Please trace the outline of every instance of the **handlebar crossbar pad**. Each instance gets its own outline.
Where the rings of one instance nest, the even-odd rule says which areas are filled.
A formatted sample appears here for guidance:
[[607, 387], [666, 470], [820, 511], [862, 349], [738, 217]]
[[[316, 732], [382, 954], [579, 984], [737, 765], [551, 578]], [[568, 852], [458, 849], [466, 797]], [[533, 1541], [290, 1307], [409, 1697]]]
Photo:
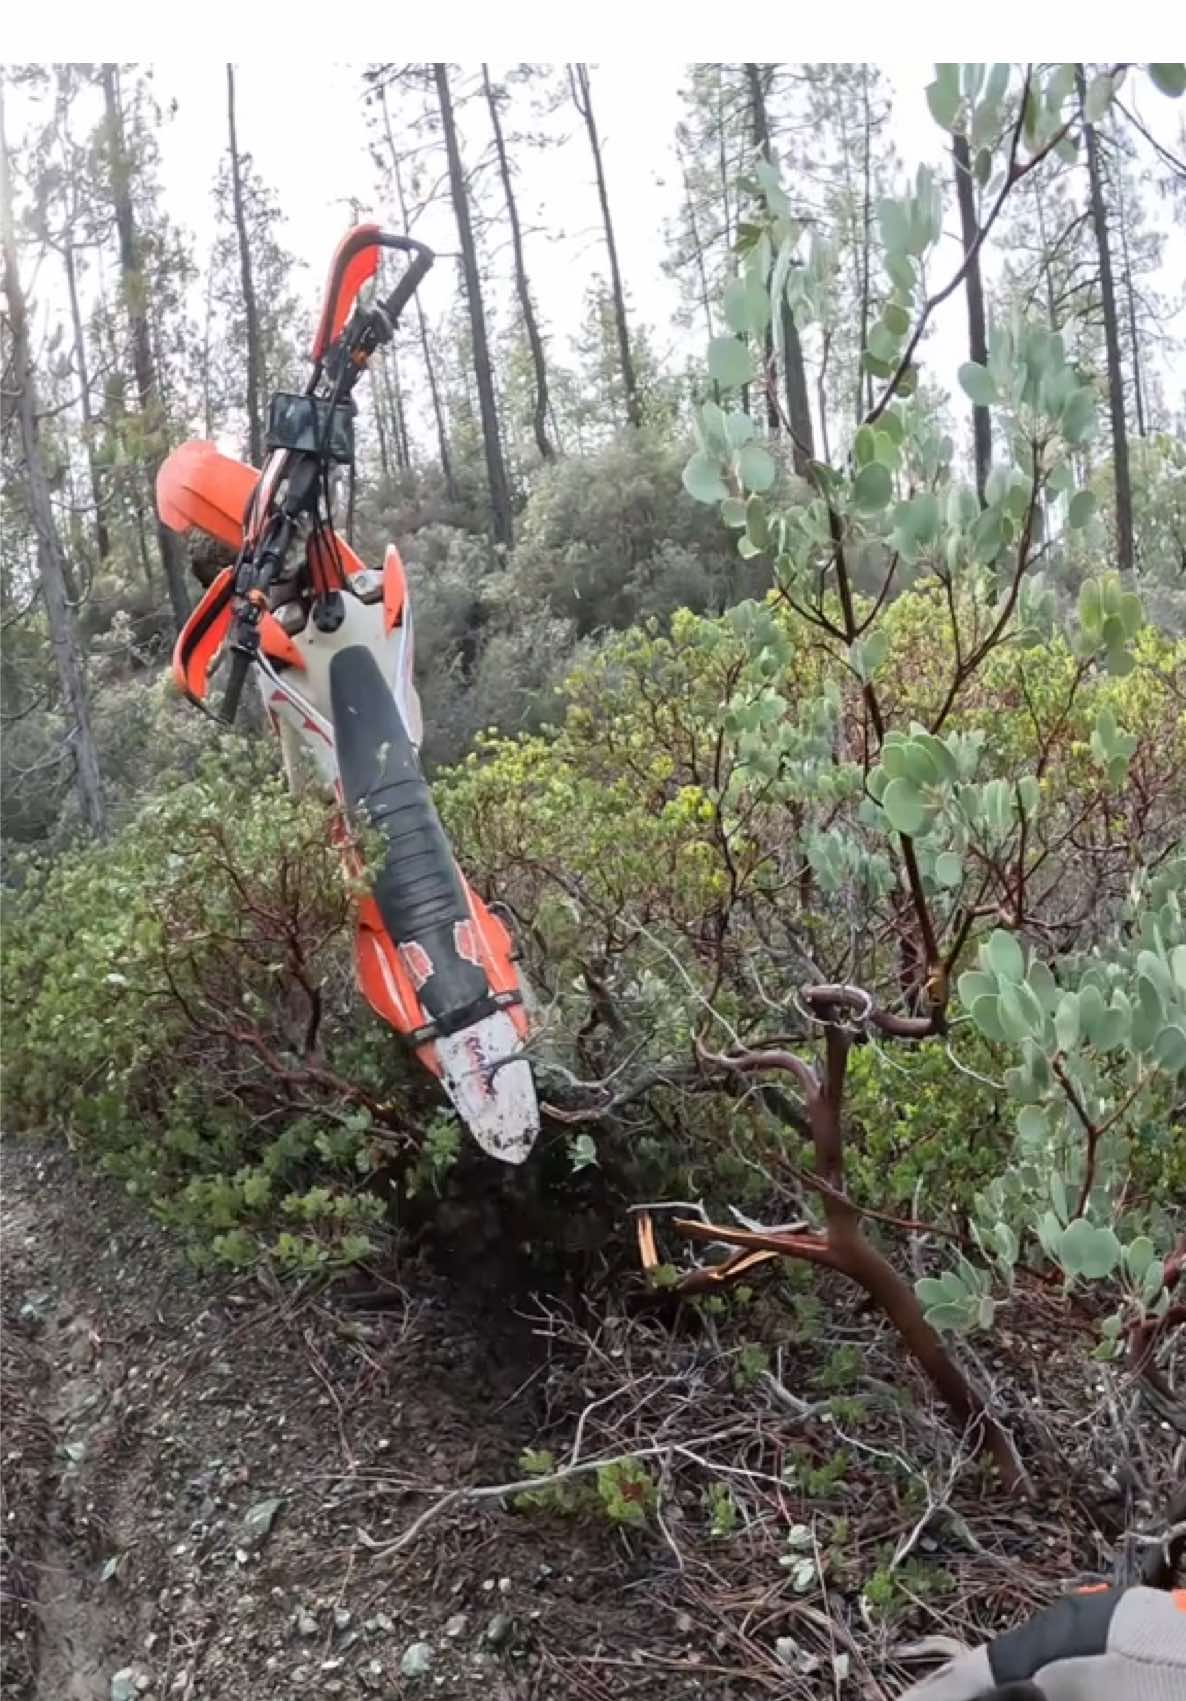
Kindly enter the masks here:
[[384, 841], [383, 864], [373, 881], [373, 894], [388, 933], [397, 946], [416, 942], [431, 961], [431, 972], [418, 994], [427, 1013], [436, 1019], [475, 1005], [480, 1013], [491, 993], [484, 969], [458, 954], [455, 925], [469, 919], [469, 908], [450, 845], [395, 700], [370, 650], [353, 645], [334, 654], [330, 669], [330, 691], [338, 761], [347, 806], [362, 810]]

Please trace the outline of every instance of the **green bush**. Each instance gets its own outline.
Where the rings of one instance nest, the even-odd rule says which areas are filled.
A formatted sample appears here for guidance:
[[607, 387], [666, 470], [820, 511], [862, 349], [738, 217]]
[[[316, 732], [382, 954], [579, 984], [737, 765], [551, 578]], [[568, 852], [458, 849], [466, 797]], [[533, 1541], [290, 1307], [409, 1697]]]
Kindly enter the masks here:
[[378, 1150], [371, 1135], [399, 1131], [402, 1116], [394, 1103], [408, 1069], [394, 1035], [362, 1009], [353, 992], [350, 956], [352, 902], [325, 805], [311, 796], [295, 800], [271, 769], [271, 751], [228, 737], [202, 759], [197, 777], [149, 804], [106, 844], [70, 851], [51, 863], [27, 857], [11, 869], [3, 954], [7, 1112], [13, 1125], [62, 1132], [189, 1238], [198, 1256], [242, 1264], [267, 1251], [279, 1265], [301, 1270], [365, 1256], [384, 1211], [367, 1187]]

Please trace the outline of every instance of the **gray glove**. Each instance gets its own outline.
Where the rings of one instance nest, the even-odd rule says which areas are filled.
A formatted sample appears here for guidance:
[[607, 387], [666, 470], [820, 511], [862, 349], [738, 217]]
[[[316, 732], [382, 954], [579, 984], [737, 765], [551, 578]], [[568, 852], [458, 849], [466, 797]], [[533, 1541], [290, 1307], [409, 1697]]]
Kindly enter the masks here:
[[908, 1690], [900, 1701], [1186, 1701], [1186, 1591], [1169, 1592], [1138, 1586], [1126, 1588], [1102, 1588], [1070, 1596], [983, 1647], [957, 1658], [942, 1670]]

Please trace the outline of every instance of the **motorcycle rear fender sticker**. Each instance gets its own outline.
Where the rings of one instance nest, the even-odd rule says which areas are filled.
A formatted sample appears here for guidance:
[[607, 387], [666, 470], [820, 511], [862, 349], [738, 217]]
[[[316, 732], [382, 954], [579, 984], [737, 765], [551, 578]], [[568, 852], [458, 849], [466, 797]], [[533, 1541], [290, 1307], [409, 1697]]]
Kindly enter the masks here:
[[464, 960], [476, 966], [485, 968], [485, 955], [481, 948], [475, 923], [471, 920], [457, 921], [454, 926], [454, 945], [458, 955]]
[[463, 1034], [463, 1045], [473, 1064], [474, 1074], [480, 1082], [484, 1096], [491, 1099], [496, 1096], [493, 1076], [489, 1061], [480, 1037], [472, 1028]]
[[434, 966], [431, 956], [418, 941], [408, 941], [400, 944], [397, 950], [418, 993], [434, 972]]
[[[365, 897], [359, 902], [355, 947], [355, 958], [359, 984], [367, 1000], [378, 1015], [398, 1032], [406, 1036], [426, 1026], [427, 1020], [405, 965], [385, 929], [373, 898]], [[436, 1075], [442, 1072], [433, 1044], [426, 1044], [417, 1048], [417, 1056]]]

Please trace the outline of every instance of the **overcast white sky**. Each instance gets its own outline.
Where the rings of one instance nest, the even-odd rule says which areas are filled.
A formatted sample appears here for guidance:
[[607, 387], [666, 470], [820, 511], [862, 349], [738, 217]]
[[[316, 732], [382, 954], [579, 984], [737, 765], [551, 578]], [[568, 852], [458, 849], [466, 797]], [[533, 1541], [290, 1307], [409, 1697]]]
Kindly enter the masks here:
[[[332, 250], [350, 221], [348, 198], [357, 197], [372, 217], [399, 227], [396, 209], [377, 205], [362, 102], [362, 63], [321, 63], [311, 54], [303, 61], [248, 60], [236, 64], [239, 145], [252, 153], [263, 178], [276, 190], [287, 221], [282, 240], [308, 267], [303, 285], [311, 308], [318, 299]], [[700, 336], [687, 337], [672, 323], [677, 287], [659, 269], [666, 250], [662, 227], [679, 205], [678, 173], [672, 146], [686, 64], [649, 58], [595, 62], [593, 85], [622, 265], [634, 313], [651, 327], [658, 350], [699, 352]], [[605, 270], [589, 151], [575, 114], [568, 108], [552, 124], [569, 138], [543, 150], [519, 150], [521, 211], [528, 223], [527, 261], [537, 302], [562, 359], [580, 325], [584, 287], [592, 273]], [[225, 66], [213, 60], [155, 59], [154, 88], [167, 115], [160, 136], [162, 175], [173, 217], [192, 232], [204, 261], [213, 226], [212, 184], [226, 143]], [[925, 105], [924, 90], [934, 71], [928, 62], [881, 62], [895, 89], [890, 132], [905, 172], [924, 160], [942, 163], [945, 144]], [[957, 292], [939, 313], [924, 355], [931, 374], [950, 387], [965, 352], [966, 318], [962, 292]], [[1130, 80], [1125, 93], [1161, 140], [1175, 146], [1181, 106]], [[1165, 207], [1152, 207], [1169, 232], [1163, 288], [1180, 294], [1186, 275], [1186, 232], [1169, 225]], [[456, 250], [456, 231], [444, 204], [418, 224], [416, 233], [443, 251]], [[481, 102], [463, 113], [463, 146], [471, 163], [487, 144], [490, 131]], [[440, 264], [424, 286], [429, 312], [443, 311], [455, 287], [454, 268]], [[1186, 403], [1186, 364], [1179, 355], [1168, 377], [1167, 401], [1176, 408]], [[949, 209], [948, 259], [958, 263], [953, 208]], [[479, 66], [463, 63], [457, 74], [459, 83]], [[10, 127], [19, 134], [19, 112], [10, 108]], [[1181, 314], [1173, 328], [1180, 337], [1186, 328]], [[492, 64], [495, 79], [509, 67]], [[946, 273], [942, 254], [934, 275]], [[530, 119], [510, 116], [508, 127]]]

